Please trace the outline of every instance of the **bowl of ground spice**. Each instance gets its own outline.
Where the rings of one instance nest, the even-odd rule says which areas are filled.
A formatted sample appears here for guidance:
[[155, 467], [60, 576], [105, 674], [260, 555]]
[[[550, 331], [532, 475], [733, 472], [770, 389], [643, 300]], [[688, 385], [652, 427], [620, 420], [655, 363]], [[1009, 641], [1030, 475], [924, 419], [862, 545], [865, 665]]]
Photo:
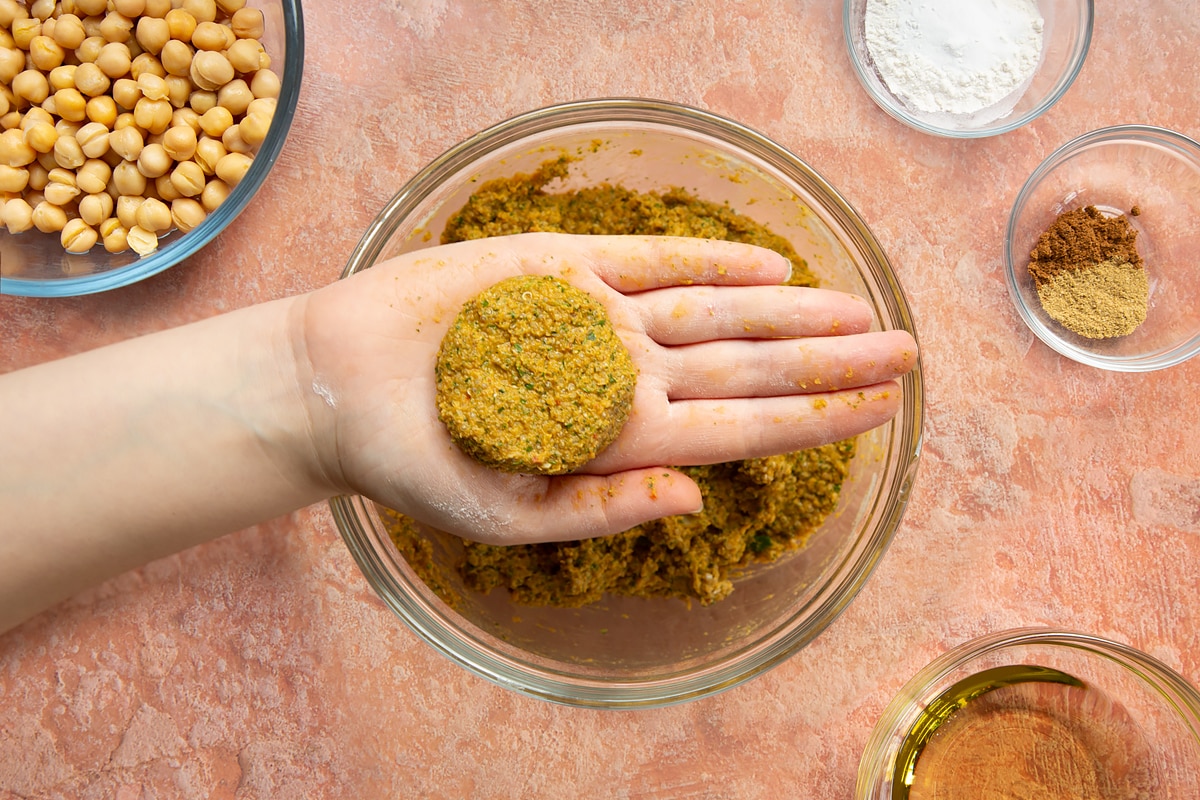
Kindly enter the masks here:
[[[903, 406], [893, 421], [852, 439], [782, 456], [687, 468], [706, 496], [703, 514], [659, 520], [603, 539], [505, 547], [483, 545], [435, 531], [359, 497], [336, 497], [331, 506], [341, 534], [374, 590], [418, 635], [461, 666], [512, 690], [557, 702], [596, 707], [647, 707], [702, 697], [745, 681], [796, 653], [827, 627], [855, 596], [897, 530], [915, 472], [922, 431], [922, 380], [919, 366], [901, 380]], [[854, 210], [812, 169], [779, 145], [732, 121], [687, 107], [645, 99], [587, 100], [538, 110], [500, 123], [454, 147], [414, 177], [385, 207], [351, 256], [345, 276], [399, 254], [447, 242], [537, 229], [578, 233], [687, 235], [751, 242], [776, 249], [793, 261], [792, 282], [853, 292], [871, 302], [877, 328], [914, 330], [910, 310], [884, 253]], [[554, 423], [464, 407], [463, 381], [494, 383], [517, 375], [517, 399], [526, 373], [578, 389], [592, 364], [606, 363], [607, 413], [623, 412], [620, 353], [602, 341], [604, 320], [585, 311], [589, 302], [548, 286], [495, 287], [507, 309], [533, 302], [555, 329], [571, 319], [560, 368], [544, 372], [535, 365], [549, 357], [511, 346], [521, 334], [513, 327], [496, 346], [491, 295], [466, 305], [442, 344], [443, 419], [455, 431], [460, 417], [473, 424], [453, 434], [467, 453], [478, 451], [474, 438], [529, 436], [524, 446], [479, 453], [495, 469], [554, 473], [589, 455], [557, 435], [544, 453], [538, 438]], [[475, 352], [507, 348], [486, 375], [466, 374]]]
[[949, 137], [966, 138], [991, 136], [1014, 130], [1044, 114], [1069, 89], [1082, 67], [1090, 44], [1094, 13], [1092, 0], [845, 0], [843, 7], [844, 36], [852, 66], [867, 93], [890, 116], [923, 132]]
[[901, 689], [879, 718], [860, 763], [854, 800], [950, 800], [954, 798], [1078, 798], [1082, 800], [1122, 800], [1197, 797], [1200, 777], [1200, 692], [1170, 666], [1125, 644], [1074, 631], [1037, 628], [1000, 631], [957, 646], [928, 664]]
[[1078, 137], [1056, 150], [1035, 170], [1017, 196], [1007, 226], [1004, 257], [1008, 287], [1022, 319], [1039, 339], [1056, 351], [1083, 364], [1114, 371], [1145, 372], [1177, 365], [1200, 352], [1200, 167], [1200, 144], [1182, 134], [1150, 126], [1126, 125], [1098, 130]]

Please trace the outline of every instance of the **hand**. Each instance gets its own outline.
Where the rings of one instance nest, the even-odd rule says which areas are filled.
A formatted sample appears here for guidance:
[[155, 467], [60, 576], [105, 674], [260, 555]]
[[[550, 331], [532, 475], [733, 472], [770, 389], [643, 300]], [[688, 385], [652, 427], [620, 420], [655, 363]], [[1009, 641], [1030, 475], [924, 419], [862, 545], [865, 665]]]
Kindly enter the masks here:
[[[684, 238], [576, 236], [540, 233], [463, 242], [400, 256], [305, 297], [291, 332], [309, 396], [313, 443], [326, 475], [342, 491], [359, 493], [439, 529], [481, 541], [506, 544], [574, 539], [613, 534], [654, 518], [696, 512], [703, 506], [698, 487], [682, 473], [666, 467], [722, 462], [789, 452], [850, 437], [887, 421], [899, 408], [900, 388], [895, 379], [916, 365], [916, 342], [904, 331], [870, 332], [870, 307], [858, 297], [830, 291], [783, 286], [791, 266], [777, 253], [748, 245]], [[553, 477], [506, 474], [482, 466], [460, 451], [436, 416], [434, 366], [441, 339], [465, 301], [502, 279], [523, 274], [558, 275], [603, 303], [640, 372], [631, 417], [617, 440], [575, 475]]]

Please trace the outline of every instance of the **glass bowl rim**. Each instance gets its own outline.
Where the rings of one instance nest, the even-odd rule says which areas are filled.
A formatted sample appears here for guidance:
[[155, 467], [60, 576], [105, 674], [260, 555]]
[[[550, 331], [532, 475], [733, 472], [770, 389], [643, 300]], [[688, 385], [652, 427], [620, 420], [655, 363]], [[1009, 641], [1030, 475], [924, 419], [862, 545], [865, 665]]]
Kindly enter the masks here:
[[1094, 0], [1080, 0], [1084, 17], [1084, 24], [1074, 49], [1068, 70], [1059, 78], [1054, 89], [1035, 106], [1017, 117], [1001, 119], [1002, 124], [990, 124], [975, 129], [954, 129], [932, 124], [905, 110], [889, 92], [881, 93], [867, 77], [871, 70], [859, 58], [854, 45], [856, 33], [851, 24], [851, 6], [857, 0], [843, 0], [843, 28], [844, 40], [851, 64], [860, 83], [875, 103], [891, 117], [920, 132], [951, 139], [968, 139], [992, 137], [1016, 130], [1042, 116], [1062, 98], [1075, 82], [1086, 60], [1093, 34], [1095, 17]]
[[[923, 439], [924, 397], [920, 365], [905, 377], [904, 409], [911, 417], [892, 439], [899, 440], [892, 492], [874, 503], [883, 509], [872, 529], [862, 531], [830, 574], [831, 578], [810, 604], [817, 612], [799, 621], [794, 613], [732, 656], [691, 669], [645, 680], [605, 680], [543, 669], [481, 648], [476, 639], [446, 634], [445, 616], [433, 613], [415, 593], [390, 591], [387, 571], [362, 520], [371, 518], [365, 497], [339, 496], [329, 501], [338, 529], [375, 594], [418, 636], [461, 667], [496, 684], [525, 695], [574, 706], [609, 708], [659, 707], [714, 694], [744, 682], [789, 658], [828, 627], [860, 590], [894, 538], [910, 496]], [[725, 144], [759, 157], [823, 199], [823, 209], [869, 254], [871, 263], [857, 264], [888, 290], [881, 299], [896, 322], [916, 336], [911, 310], [885, 253], [856, 211], [807, 164], [779, 144], [742, 125], [710, 112], [671, 102], [636, 98], [598, 98], [551, 105], [508, 118], [456, 144], [413, 176], [380, 211], [350, 255], [342, 279], [375, 263], [399, 227], [444, 180], [494, 151], [536, 135], [590, 123], [650, 125], [718, 138]]]
[[1027, 626], [996, 631], [965, 641], [936, 657], [906, 681], [887, 704], [872, 730], [860, 761], [854, 796], [856, 800], [876, 800], [882, 797], [876, 793], [883, 781], [891, 777], [896, 738], [912, 723], [911, 711], [938, 696], [946, 687], [941, 685], [957, 669], [985, 655], [1014, 648], [1041, 645], [1050, 648], [1066, 648], [1083, 651], [1111, 662], [1137, 677], [1175, 711], [1175, 716], [1185, 721], [1184, 713], [1195, 721], [1188, 724], [1200, 746], [1200, 691], [1170, 666], [1151, 655], [1126, 644], [1094, 634], [1059, 627]]
[[260, 189], [281, 151], [289, 133], [297, 107], [302, 80], [305, 44], [301, 0], [278, 0], [283, 11], [285, 51], [283, 76], [275, 114], [269, 130], [245, 176], [232, 190], [228, 198], [197, 227], [149, 255], [117, 268], [98, 273], [47, 280], [6, 277], [0, 278], [0, 294], [43, 298], [79, 296], [103, 292], [133, 284], [165, 271], [197, 253], [217, 236], [243, 211]]
[[1009, 294], [1022, 320], [1035, 336], [1054, 351], [1076, 362], [1097, 368], [1117, 372], [1149, 372], [1178, 365], [1200, 353], [1200, 332], [1160, 354], [1148, 356], [1109, 356], [1093, 353], [1073, 345], [1058, 335], [1035, 316], [1021, 294], [1017, 279], [1018, 270], [1013, 249], [1017, 223], [1031, 195], [1047, 175], [1071, 157], [1094, 145], [1120, 141], [1151, 139], [1177, 152], [1187, 156], [1200, 168], [1200, 142], [1170, 129], [1144, 124], [1124, 124], [1105, 127], [1084, 133], [1062, 144], [1043, 160], [1022, 185], [1012, 205], [1006, 227], [1003, 246], [1004, 272]]

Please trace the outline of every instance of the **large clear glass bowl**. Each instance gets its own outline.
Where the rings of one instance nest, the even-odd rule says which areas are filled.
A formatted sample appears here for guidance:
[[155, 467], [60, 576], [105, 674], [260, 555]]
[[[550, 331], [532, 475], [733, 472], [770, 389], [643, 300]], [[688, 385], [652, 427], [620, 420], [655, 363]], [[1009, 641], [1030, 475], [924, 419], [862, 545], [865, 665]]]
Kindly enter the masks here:
[[[783, 661], [815, 638], [851, 601], [883, 554], [899, 524], [914, 477], [922, 431], [922, 379], [919, 367], [903, 379], [903, 406], [895, 420], [862, 436], [837, 512], [812, 536], [808, 546], [774, 563], [750, 568], [727, 599], [705, 608], [675, 600], [613, 597], [579, 610], [517, 606], [499, 589], [485, 596], [465, 588], [454, 567], [462, 546], [453, 537], [433, 536], [442, 579], [461, 597], [453, 609], [432, 592], [393, 547], [376, 504], [359, 497], [336, 497], [331, 508], [346, 543], [375, 591], [417, 634], [460, 665], [496, 683], [526, 694], [572, 705], [610, 707], [654, 706], [701, 697], [740, 683]], [[345, 276], [402, 253], [435, 245], [448, 218], [483, 181], [527, 172], [564, 152], [576, 158], [564, 189], [607, 182], [645, 191], [682, 187], [700, 198], [727, 203], [787, 237], [826, 286], [869, 297], [881, 328], [915, 330], [909, 306], [883, 251], [857, 214], [816, 172], [782, 147], [741, 125], [695, 109], [659, 102], [621, 99], [577, 102], [533, 111], [490, 128], [457, 145], [415, 176], [383, 209], [350, 257]]]
[[300, 89], [304, 56], [304, 39], [301, 0], [248, 0], [246, 5], [262, 10], [264, 17], [264, 35], [262, 41], [272, 60], [271, 67], [281, 78], [281, 88], [272, 124], [246, 175], [233, 189], [226, 200], [197, 227], [183, 235], [176, 231], [160, 238], [159, 248], [143, 258], [131, 251], [112, 255], [99, 245], [82, 254], [65, 254], [58, 237], [33, 230], [14, 236], [0, 225], [0, 294], [46, 297], [63, 297], [96, 293], [132, 284], [168, 269], [201, 250], [242, 212], [258, 191], [278, 157], [291, 127]]

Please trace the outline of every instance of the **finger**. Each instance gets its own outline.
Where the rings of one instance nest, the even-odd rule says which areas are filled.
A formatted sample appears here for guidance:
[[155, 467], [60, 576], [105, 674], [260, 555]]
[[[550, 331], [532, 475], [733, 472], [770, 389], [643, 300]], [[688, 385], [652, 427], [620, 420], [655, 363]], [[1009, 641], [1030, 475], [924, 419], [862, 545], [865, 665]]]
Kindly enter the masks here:
[[730, 287], [698, 286], [666, 288], [637, 295], [630, 299], [640, 311], [646, 331], [656, 341], [665, 345], [689, 344], [717, 339], [799, 337], [861, 333], [869, 330], [872, 320], [871, 308], [864, 300], [846, 293], [812, 288], [780, 286], [752, 286]]
[[623, 293], [632, 293], [672, 286], [686, 286], [698, 284], [731, 285], [776, 285], [785, 282], [791, 274], [791, 264], [786, 258], [768, 249], [741, 243], [684, 237], [652, 236], [609, 236], [589, 235], [579, 237], [577, 244], [590, 261], [594, 272], [611, 287]]
[[842, 440], [879, 426], [893, 417], [900, 407], [901, 391], [898, 382], [888, 381], [859, 389], [808, 395], [752, 399], [714, 400], [693, 400], [669, 403], [665, 431], [658, 429], [624, 435], [585, 468], [598, 473], [661, 464], [684, 466], [718, 463], [783, 454]]
[[524, 504], [517, 521], [505, 530], [496, 532], [503, 538], [496, 544], [516, 544], [584, 539], [616, 534], [651, 520], [674, 515], [699, 513], [703, 505], [700, 489], [689, 477], [673, 469], [655, 467], [628, 471], [605, 476], [589, 475], [573, 475], [550, 479], [546, 493]]
[[673, 348], [667, 351], [668, 372], [667, 393], [670, 400], [709, 398], [745, 398], [828, 392], [870, 385], [898, 377], [908, 372], [916, 363], [916, 342], [907, 331], [894, 330], [833, 337], [799, 339], [720, 341]]

